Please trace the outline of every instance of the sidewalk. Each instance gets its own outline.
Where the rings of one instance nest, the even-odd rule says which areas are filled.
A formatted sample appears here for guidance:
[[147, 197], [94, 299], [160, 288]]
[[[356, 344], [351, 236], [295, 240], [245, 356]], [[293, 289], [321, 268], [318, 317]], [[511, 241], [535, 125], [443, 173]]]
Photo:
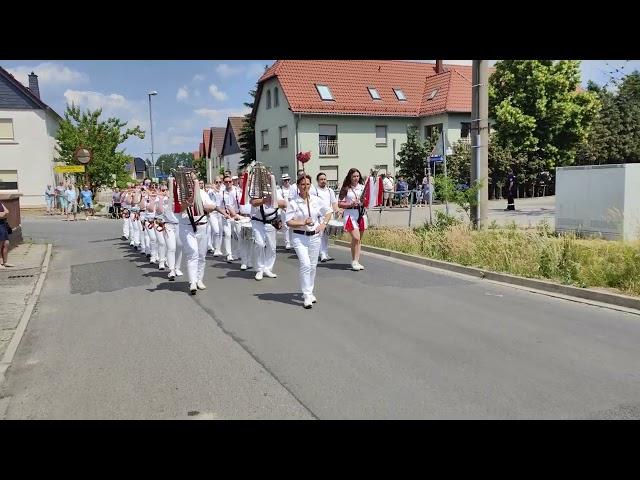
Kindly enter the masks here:
[[0, 289], [2, 301], [2, 307], [0, 311], [0, 360], [2, 359], [8, 346], [11, 341], [33, 292], [39, 278], [47, 249], [47, 244], [22, 243], [14, 248], [9, 254], [9, 262], [17, 266], [0, 270]]

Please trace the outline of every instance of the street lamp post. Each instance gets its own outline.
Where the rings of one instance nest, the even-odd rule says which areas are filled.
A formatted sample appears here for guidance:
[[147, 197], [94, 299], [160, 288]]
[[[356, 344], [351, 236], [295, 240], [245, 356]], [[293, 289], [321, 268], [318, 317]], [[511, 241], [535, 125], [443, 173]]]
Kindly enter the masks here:
[[152, 91], [148, 93], [149, 103], [150, 126], [151, 148], [151, 160], [153, 171], [153, 177], [156, 178], [156, 171], [154, 155], [154, 148], [153, 133], [152, 112], [151, 97], [156, 95], [159, 93], [156, 91]]

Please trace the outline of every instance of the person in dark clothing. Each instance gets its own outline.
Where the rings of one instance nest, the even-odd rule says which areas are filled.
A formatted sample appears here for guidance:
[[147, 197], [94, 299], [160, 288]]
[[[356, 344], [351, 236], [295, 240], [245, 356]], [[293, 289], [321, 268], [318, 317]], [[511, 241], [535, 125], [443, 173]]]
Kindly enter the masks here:
[[511, 210], [515, 210], [514, 197], [516, 193], [516, 178], [513, 172], [513, 169], [509, 168], [507, 178], [507, 194], [508, 204], [506, 209], [507, 211]]

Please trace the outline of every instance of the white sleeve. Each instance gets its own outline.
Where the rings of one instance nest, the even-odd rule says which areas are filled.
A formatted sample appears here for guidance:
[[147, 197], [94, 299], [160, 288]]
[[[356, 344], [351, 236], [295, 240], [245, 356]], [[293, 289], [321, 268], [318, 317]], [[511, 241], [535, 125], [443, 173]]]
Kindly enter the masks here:
[[297, 209], [297, 204], [294, 202], [289, 202], [286, 210], [285, 217], [285, 222], [288, 222], [294, 219]]
[[329, 190], [330, 192], [330, 203], [333, 207], [333, 205], [337, 200], [336, 194], [333, 189], [330, 188]]

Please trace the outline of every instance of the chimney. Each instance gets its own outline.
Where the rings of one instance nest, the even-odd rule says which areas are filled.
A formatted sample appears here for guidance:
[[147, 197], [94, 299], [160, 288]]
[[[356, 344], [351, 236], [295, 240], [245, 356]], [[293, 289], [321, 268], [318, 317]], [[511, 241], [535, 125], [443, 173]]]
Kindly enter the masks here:
[[443, 60], [436, 60], [436, 66], [435, 70], [436, 74], [442, 73], [444, 71], [443, 66]]
[[29, 80], [29, 90], [39, 99], [40, 99], [40, 95], [39, 88], [38, 79], [37, 75], [33, 72], [32, 71], [28, 78]]

